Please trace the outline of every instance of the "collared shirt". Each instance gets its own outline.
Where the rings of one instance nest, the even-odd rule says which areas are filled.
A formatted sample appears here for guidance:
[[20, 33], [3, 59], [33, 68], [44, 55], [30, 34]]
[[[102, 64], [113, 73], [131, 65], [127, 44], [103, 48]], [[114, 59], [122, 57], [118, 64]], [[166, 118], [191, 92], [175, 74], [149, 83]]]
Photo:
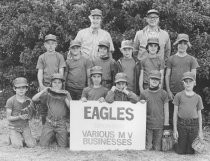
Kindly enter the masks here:
[[137, 32], [134, 39], [134, 51], [137, 51], [138, 53], [138, 59], [141, 60], [145, 58], [148, 54], [147, 50], [146, 52], [146, 47], [148, 39], [148, 38], [153, 37], [157, 37], [159, 40], [160, 50], [158, 54], [162, 59], [167, 60], [171, 53], [171, 44], [170, 40], [169, 35], [166, 31], [160, 29], [159, 27], [154, 31], [149, 30], [149, 28], [147, 25], [143, 30], [137, 31]]
[[90, 59], [95, 60], [98, 56], [99, 58], [98, 51], [98, 45], [100, 41], [104, 40], [109, 41], [110, 45], [110, 51], [112, 52], [114, 51], [114, 47], [111, 36], [110, 35], [108, 32], [102, 29], [97, 29], [99, 30], [95, 31], [90, 27], [88, 28], [83, 29], [78, 32], [76, 37], [75, 40], [77, 40], [81, 41], [82, 45], [81, 51], [82, 51], [83, 56], [87, 58], [92, 58]]

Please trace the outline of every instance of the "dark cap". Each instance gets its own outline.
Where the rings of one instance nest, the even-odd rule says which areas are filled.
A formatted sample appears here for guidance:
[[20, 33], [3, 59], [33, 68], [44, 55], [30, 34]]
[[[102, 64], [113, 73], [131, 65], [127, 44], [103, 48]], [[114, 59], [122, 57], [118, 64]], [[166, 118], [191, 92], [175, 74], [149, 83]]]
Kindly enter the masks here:
[[91, 10], [91, 16], [102, 16], [102, 11], [96, 8], [97, 9]]
[[74, 46], [78, 46], [81, 47], [81, 42], [77, 40], [72, 40], [70, 43], [70, 48]]
[[102, 67], [100, 66], [95, 66], [90, 69], [90, 73], [91, 75], [94, 74], [102, 74]]
[[100, 41], [98, 46], [104, 46], [108, 48], [109, 49], [110, 48], [110, 44], [109, 41], [103, 40], [104, 41]]
[[149, 77], [150, 79], [153, 78], [161, 80], [161, 75], [160, 71], [154, 70], [153, 70], [149, 73]]
[[28, 83], [26, 78], [22, 77], [17, 77], [19, 78], [14, 79], [13, 84], [16, 88], [17, 87], [28, 86]]
[[151, 14], [157, 14], [159, 17], [159, 12], [157, 10], [153, 9], [152, 9], [147, 12], [147, 16]]
[[51, 78], [51, 82], [52, 81], [55, 79], [59, 79], [63, 81], [65, 81], [65, 80], [62, 74], [58, 73], [54, 73]]
[[45, 36], [45, 41], [53, 40], [51, 41], [57, 41], [57, 39], [55, 35], [50, 34]]
[[182, 80], [187, 79], [191, 79], [195, 81], [196, 79], [196, 77], [194, 73], [192, 72], [185, 72], [183, 75]]

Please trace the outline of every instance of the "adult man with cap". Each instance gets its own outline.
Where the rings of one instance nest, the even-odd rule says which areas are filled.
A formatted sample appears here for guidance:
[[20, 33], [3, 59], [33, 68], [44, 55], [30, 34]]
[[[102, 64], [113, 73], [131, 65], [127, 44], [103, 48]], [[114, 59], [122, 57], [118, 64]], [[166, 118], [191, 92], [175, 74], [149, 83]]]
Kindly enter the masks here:
[[98, 57], [98, 47], [99, 41], [104, 40], [108, 41], [110, 44], [110, 46], [109, 51], [112, 52], [114, 51], [114, 47], [111, 36], [110, 35], [108, 32], [102, 29], [101, 30], [102, 15], [102, 11], [98, 9], [93, 9], [95, 10], [91, 10], [91, 13], [89, 17], [91, 24], [91, 26], [87, 28], [83, 29], [78, 32], [76, 37], [75, 39], [80, 41], [82, 43], [82, 47], [81, 50], [84, 57], [89, 58], [93, 60]]
[[147, 20], [148, 25], [141, 30], [136, 33], [134, 40], [134, 56], [135, 56], [140, 60], [141, 60], [146, 57], [147, 53], [146, 49], [147, 41], [150, 38], [158, 38], [159, 40], [160, 50], [158, 54], [161, 58], [165, 60], [170, 56], [171, 52], [171, 44], [169, 36], [169, 34], [165, 31], [159, 28], [159, 13], [157, 10], [153, 9], [152, 9], [147, 12], [146, 22]]

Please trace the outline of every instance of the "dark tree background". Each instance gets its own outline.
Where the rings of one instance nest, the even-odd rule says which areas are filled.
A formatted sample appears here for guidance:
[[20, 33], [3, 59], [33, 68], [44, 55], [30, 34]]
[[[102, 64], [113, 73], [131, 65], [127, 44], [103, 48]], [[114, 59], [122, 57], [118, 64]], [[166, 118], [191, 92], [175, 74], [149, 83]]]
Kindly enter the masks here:
[[[36, 77], [36, 63], [39, 55], [45, 51], [43, 44], [43, 39], [46, 34], [55, 34], [58, 38], [58, 46], [56, 50], [65, 56], [69, 48], [69, 42], [74, 39], [78, 31], [90, 25], [88, 17], [91, 9], [98, 8], [103, 10], [103, 23], [102, 27], [106, 30], [110, 32], [115, 46], [115, 52], [112, 56], [117, 60], [121, 55], [119, 50], [120, 42], [124, 39], [133, 39], [136, 32], [141, 29], [146, 25], [145, 18], [146, 12], [150, 9], [154, 8], [160, 11], [160, 26], [169, 32], [172, 43], [175, 41], [178, 33], [185, 33], [189, 34], [192, 47], [189, 51], [190, 54], [196, 57], [199, 63], [198, 76], [196, 90], [202, 97], [207, 111], [210, 104], [210, 92], [209, 88], [210, 84], [210, 76], [209, 72], [210, 64], [210, 0], [59, 0], [1, 0], [0, 3], [0, 90], [4, 92], [0, 92], [0, 107], [3, 107], [5, 101], [12, 93], [11, 83], [14, 78], [18, 76], [25, 76], [31, 84], [29, 95], [32, 95], [34, 90], [37, 86]], [[177, 51], [172, 45], [172, 55]]]

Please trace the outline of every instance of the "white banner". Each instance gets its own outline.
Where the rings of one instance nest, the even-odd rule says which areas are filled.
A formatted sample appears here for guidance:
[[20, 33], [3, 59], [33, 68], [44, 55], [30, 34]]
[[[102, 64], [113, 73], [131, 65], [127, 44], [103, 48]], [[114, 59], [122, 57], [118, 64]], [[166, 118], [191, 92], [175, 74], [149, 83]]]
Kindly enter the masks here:
[[70, 101], [70, 150], [105, 150], [123, 150], [127, 149], [134, 150], [145, 150], [146, 120], [146, 103], [142, 104], [139, 102], [135, 104], [128, 102], [124, 102], [116, 101], [112, 104], [106, 103], [100, 103], [97, 101], [90, 101], [86, 102], [76, 101]]

